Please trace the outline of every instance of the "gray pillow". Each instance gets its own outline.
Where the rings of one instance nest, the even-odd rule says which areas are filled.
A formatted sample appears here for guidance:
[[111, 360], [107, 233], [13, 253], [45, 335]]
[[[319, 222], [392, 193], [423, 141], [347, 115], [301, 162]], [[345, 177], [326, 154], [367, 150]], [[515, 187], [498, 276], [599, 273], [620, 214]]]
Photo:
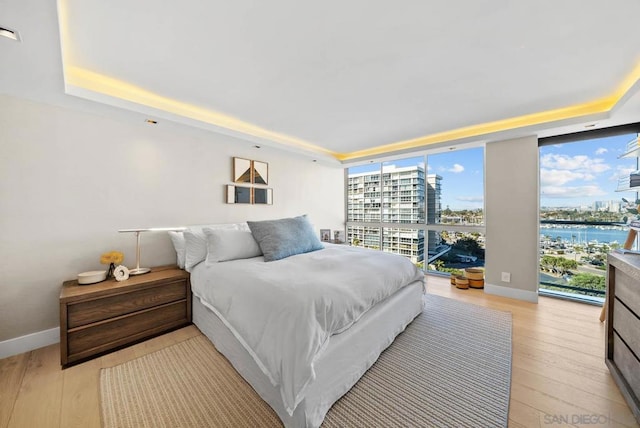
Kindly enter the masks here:
[[206, 260], [207, 264], [242, 259], [257, 257], [262, 255], [259, 247], [252, 234], [249, 230], [232, 230], [203, 228], [203, 230], [207, 238], [207, 253]]
[[319, 250], [324, 248], [307, 219], [306, 215], [292, 218], [254, 222], [248, 221], [247, 223], [264, 256], [265, 261], [273, 261], [285, 258], [294, 255]]

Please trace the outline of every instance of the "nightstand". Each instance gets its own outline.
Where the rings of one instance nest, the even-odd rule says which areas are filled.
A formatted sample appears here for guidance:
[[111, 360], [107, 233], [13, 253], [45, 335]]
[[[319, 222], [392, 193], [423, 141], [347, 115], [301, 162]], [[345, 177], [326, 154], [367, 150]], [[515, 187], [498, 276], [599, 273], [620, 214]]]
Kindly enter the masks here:
[[64, 281], [60, 295], [60, 342], [61, 361], [62, 367], [150, 338], [191, 323], [191, 287], [188, 273], [174, 266], [152, 268], [151, 273], [130, 277], [127, 281], [118, 282], [112, 279], [92, 285], [78, 285], [77, 280]]

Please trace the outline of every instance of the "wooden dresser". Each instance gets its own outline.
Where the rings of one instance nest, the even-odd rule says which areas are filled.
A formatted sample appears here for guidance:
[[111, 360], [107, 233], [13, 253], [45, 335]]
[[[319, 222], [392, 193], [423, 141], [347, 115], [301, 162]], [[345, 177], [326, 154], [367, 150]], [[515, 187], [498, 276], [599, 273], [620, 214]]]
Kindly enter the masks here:
[[64, 282], [60, 295], [60, 309], [61, 363], [63, 367], [125, 346], [191, 323], [191, 291], [188, 273], [174, 266], [153, 268], [150, 273], [131, 277], [126, 281], [118, 282], [112, 279], [92, 285], [78, 285], [76, 280]]
[[607, 289], [606, 362], [613, 377], [639, 423], [640, 421], [640, 255], [629, 254], [609, 253], [608, 258]]

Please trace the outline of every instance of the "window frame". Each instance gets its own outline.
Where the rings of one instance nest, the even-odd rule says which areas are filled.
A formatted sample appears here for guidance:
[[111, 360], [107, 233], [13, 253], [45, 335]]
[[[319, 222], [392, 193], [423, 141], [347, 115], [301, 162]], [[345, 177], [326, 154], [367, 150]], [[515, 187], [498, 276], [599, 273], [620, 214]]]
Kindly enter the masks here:
[[[430, 231], [438, 232], [449, 231], [468, 233], [478, 232], [486, 236], [486, 220], [480, 225], [470, 225], [430, 223], [427, 211], [429, 206], [427, 181], [429, 156], [433, 156], [455, 150], [459, 151], [473, 149], [482, 148], [483, 178], [483, 204], [482, 208], [483, 218], [486, 219], [486, 191], [485, 187], [486, 173], [486, 145], [482, 144], [471, 144], [462, 148], [450, 147], [445, 147], [438, 150], [405, 154], [369, 162], [379, 164], [379, 170], [366, 173], [379, 176], [380, 210], [380, 221], [349, 221], [349, 168], [362, 165], [352, 165], [344, 167], [344, 177], [345, 201], [344, 208], [346, 233], [349, 227], [368, 227], [380, 229], [378, 250], [383, 252], [384, 228], [424, 231], [424, 252], [428, 252], [428, 235]], [[423, 189], [424, 207], [424, 221], [413, 223], [395, 223], [383, 222], [384, 215], [383, 211], [384, 163], [421, 157], [425, 166], [424, 177], [425, 184]], [[425, 274], [448, 275], [437, 271], [429, 270], [426, 263], [427, 258], [425, 253]], [[401, 190], [397, 189], [399, 199], [401, 197]]]

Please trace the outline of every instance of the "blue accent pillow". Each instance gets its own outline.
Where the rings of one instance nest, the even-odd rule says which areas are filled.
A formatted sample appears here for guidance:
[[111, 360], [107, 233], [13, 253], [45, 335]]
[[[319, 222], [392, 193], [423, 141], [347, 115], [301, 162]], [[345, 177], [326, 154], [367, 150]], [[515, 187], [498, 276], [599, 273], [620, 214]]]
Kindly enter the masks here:
[[294, 255], [323, 249], [324, 247], [316, 235], [305, 215], [299, 217], [254, 222], [248, 221], [247, 223], [264, 256], [266, 262], [278, 260]]

